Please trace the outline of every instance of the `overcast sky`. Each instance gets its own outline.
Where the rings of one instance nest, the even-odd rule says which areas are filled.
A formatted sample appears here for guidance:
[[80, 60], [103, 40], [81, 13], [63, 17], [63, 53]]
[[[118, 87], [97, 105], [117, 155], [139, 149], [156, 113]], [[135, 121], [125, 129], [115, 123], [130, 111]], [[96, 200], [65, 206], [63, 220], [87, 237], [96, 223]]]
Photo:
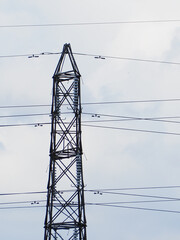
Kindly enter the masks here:
[[[42, 56], [41, 53], [53, 53], [61, 51], [65, 43], [70, 43], [74, 53], [125, 58], [132, 58], [129, 60], [112, 58], [98, 59], [91, 56], [74, 55], [82, 77], [81, 86], [83, 103], [177, 99], [176, 101], [141, 102], [115, 104], [83, 105], [82, 121], [121, 120], [116, 121], [85, 123], [98, 126], [112, 127], [117, 129], [83, 126], [83, 152], [84, 180], [87, 189], [107, 189], [170, 186], [180, 186], [180, 108], [179, 104], [180, 72], [180, 64], [172, 64], [132, 60], [135, 59], [180, 63], [180, 21], [139, 23], [136, 21], [173, 20], [180, 20], [179, 14], [180, 4], [179, 0], [125, 0], [97, 1], [78, 0], [74, 1], [56, 0], [51, 1], [33, 0], [29, 1], [17, 0], [0, 0], [0, 107], [0, 239], [12, 240], [38, 240], [43, 239], [44, 232], [45, 202], [46, 194], [2, 196], [3, 193], [45, 191], [47, 184], [49, 161], [50, 125], [39, 126], [1, 127], [5, 125], [44, 122], [50, 122], [49, 116], [19, 117], [1, 117], [20, 114], [50, 113], [50, 107], [22, 108], [1, 108], [5, 106], [17, 106], [37, 104], [51, 104], [52, 78], [60, 55], [50, 55]], [[99, 240], [119, 239], [126, 240], [180, 240], [179, 224], [180, 218], [180, 206], [178, 201], [136, 203], [133, 201], [151, 201], [168, 199], [150, 197], [155, 196], [174, 198], [180, 198], [179, 187], [175, 188], [141, 189], [114, 191], [110, 193], [94, 194], [94, 192], [85, 192], [85, 199], [87, 203], [106, 203], [119, 202], [118, 207], [86, 206], [87, 227], [88, 239]], [[117, 22], [133, 22], [137, 23], [132, 23], [45, 27], [11, 27], [15, 25], [61, 24]], [[119, 193], [124, 193], [140, 195], [148, 195], [148, 197], [125, 195]], [[27, 58], [33, 54], [41, 54], [38, 58]], [[12, 207], [24, 207], [38, 206], [35, 208], [24, 208], [8, 209]], [[23, 57], [1, 57], [13, 55], [28, 55]], [[28, 203], [11, 204], [13, 202], [22, 202], [27, 200]], [[153, 209], [173, 211], [152, 211]], [[147, 120], [154, 117], [157, 121]], [[40, 203], [31, 205], [35, 201]]]

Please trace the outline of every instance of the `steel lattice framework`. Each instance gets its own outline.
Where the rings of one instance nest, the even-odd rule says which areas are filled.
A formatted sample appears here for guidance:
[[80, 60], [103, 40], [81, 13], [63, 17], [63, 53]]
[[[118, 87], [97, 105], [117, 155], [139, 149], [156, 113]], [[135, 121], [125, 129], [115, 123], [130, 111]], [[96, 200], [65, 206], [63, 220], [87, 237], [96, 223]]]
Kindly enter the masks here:
[[[81, 109], [80, 86], [80, 74], [74, 58], [72, 52], [70, 44], [65, 44], [53, 77], [53, 87], [52, 108], [51, 112], [52, 118], [50, 152], [50, 161], [48, 185], [47, 204], [45, 222], [45, 231], [44, 240], [58, 239], [63, 240], [86, 240], [86, 221], [85, 214], [84, 191], [83, 175], [82, 168], [82, 155], [81, 132]], [[64, 189], [70, 188], [69, 192]]]

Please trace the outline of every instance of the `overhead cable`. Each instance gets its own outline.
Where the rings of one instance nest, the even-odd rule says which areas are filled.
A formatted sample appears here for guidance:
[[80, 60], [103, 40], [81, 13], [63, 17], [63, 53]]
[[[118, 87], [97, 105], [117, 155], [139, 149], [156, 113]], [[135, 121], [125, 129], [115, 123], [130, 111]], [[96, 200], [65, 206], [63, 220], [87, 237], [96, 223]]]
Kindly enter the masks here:
[[[167, 61], [161, 60], [146, 59], [136, 58], [129, 57], [113, 56], [105, 55], [95, 54], [83, 53], [75, 52], [72, 54], [81, 56], [94, 57], [96, 59], [112, 59], [123, 60], [134, 61], [143, 62], [154, 63], [167, 64], [176, 65], [180, 65], [180, 62]], [[24, 57], [33, 58], [37, 58], [41, 56], [58, 55], [62, 53], [60, 52], [41, 52], [43, 53], [29, 54], [23, 54], [5, 55], [0, 55], [0, 58], [9, 58]]]
[[36, 24], [22, 24], [4, 25], [0, 25], [0, 28], [21, 28], [38, 27], [55, 27], [72, 26], [80, 26], [97, 25], [111, 25], [128, 24], [137, 24], [154, 23], [179, 23], [180, 21], [179, 19], [159, 19], [155, 20], [139, 20], [121, 21], [113, 21], [95, 22], [85, 22], [67, 23], [54, 23]]
[[158, 131], [152, 130], [140, 129], [126, 128], [120, 127], [106, 126], [94, 125], [86, 124], [82, 124], [82, 126], [89, 127], [99, 128], [106, 129], [119, 130], [137, 132], [149, 133], [160, 134], [169, 135], [180, 136], [180, 133], [172, 132]]
[[4, 193], [0, 193], [0, 196], [5, 196], [20, 195], [26, 195], [39, 194], [43, 194], [48, 192], [46, 191], [28, 191], [24, 192], [14, 192]]
[[145, 59], [136, 58], [126, 57], [115, 56], [99, 55], [90, 54], [82, 53], [74, 53], [74, 55], [85, 56], [89, 57], [93, 57], [101, 59], [114, 59], [123, 60], [136, 61], [143, 62], [156, 63], [167, 64], [180, 65], [180, 62], [176, 62], [166, 61], [161, 60]]
[[[162, 102], [173, 102], [180, 101], [180, 98], [168, 98], [166, 99], [153, 99], [135, 100], [128, 100], [116, 101], [112, 101], [90, 102], [82, 102], [81, 105], [101, 105], [122, 104], [139, 103], [145, 103]], [[24, 108], [43, 107], [47, 107], [52, 106], [49, 104], [29, 104], [25, 105], [0, 105], [0, 108]]]
[[42, 116], [48, 116], [51, 114], [49, 113], [33, 113], [29, 114], [20, 114], [6, 115], [0, 115], [0, 118], [13, 118], [16, 117], [14, 118], [19, 117], [27, 117]]
[[[103, 114], [85, 113], [84, 114], [92, 115], [90, 116], [94, 116], [96, 115], [99, 119], [101, 116], [105, 117], [103, 116], [117, 118], [119, 119], [113, 119], [113, 120], [108, 119], [98, 120], [83, 120], [82, 123], [97, 123], [118, 122], [134, 120], [140, 121], [138, 120], [145, 121], [153, 121], [158, 122], [171, 123], [175, 123], [179, 124], [180, 122], [180, 121], [168, 120], [162, 120], [167, 117], [154, 117], [150, 118], [142, 117], [122, 116], [123, 115], [116, 116], [118, 115]], [[0, 115], [0, 119], [3, 118], [10, 118], [27, 117], [44, 116], [51, 116], [51, 114], [49, 113], [33, 113], [29, 114], [22, 114], [4, 115]], [[66, 112], [68, 113], [63, 112], [60, 114], [69, 114], [72, 112]], [[172, 116], [171, 118], [173, 118]], [[34, 123], [33, 124], [34, 126]]]
[[[85, 192], [98, 193], [102, 192], [106, 193], [110, 193], [114, 194], [114, 192], [117, 192], [119, 194], [118, 192], [120, 191], [124, 191], [141, 190], [147, 190], [164, 189], [173, 189], [180, 188], [180, 185], [167, 185], [162, 186], [152, 186], [134, 187], [130, 187], [112, 188], [107, 188], [89, 189], [85, 189]], [[47, 193], [47, 191], [28, 191], [24, 192], [12, 192], [0, 193], [0, 196], [4, 196], [19, 195], [25, 195], [42, 194]], [[160, 196], [160, 198], [167, 199], [180, 200], [180, 198], [176, 198], [164, 197]], [[64, 192], [69, 192], [74, 190], [68, 189], [63, 189], [59, 192], [63, 193]], [[154, 197], [159, 198], [159, 196], [153, 196], [151, 194], [150, 197]], [[149, 195], [146, 195], [146, 197], [149, 196]]]
[[[106, 126], [94, 125], [86, 124], [82, 124], [82, 126], [87, 127], [99, 128], [106, 129], [119, 130], [137, 132], [149, 133], [158, 134], [169, 135], [180, 136], [180, 133], [173, 132], [159, 131], [152, 130], [140, 129], [126, 128], [120, 127]], [[45, 125], [49, 125], [52, 123], [48, 122], [35, 122], [33, 123], [28, 123], [12, 124], [4, 124], [0, 125], [0, 128], [7, 127], [15, 127], [30, 126], [34, 126], [36, 127]]]
[[171, 213], [175, 213], [179, 214], [180, 212], [180, 211], [173, 210], [161, 209], [147, 208], [141, 207], [125, 206], [118, 205], [102, 204], [90, 204], [93, 205], [105, 207], [109, 207], [120, 208], [130, 209], [139, 210], [151, 211], [162, 212]]
[[1, 109], [15, 108], [33, 108], [36, 107], [34, 108], [39, 107], [47, 107], [48, 105], [48, 107], [52, 105], [49, 104], [32, 104], [28, 105], [2, 105], [1, 104], [0, 109], [3, 108]]
[[[115, 205], [120, 204], [133, 204], [131, 203], [135, 204], [148, 203], [161, 203], [172, 202], [176, 202], [180, 201], [180, 199], [176, 200], [173, 199], [169, 200], [147, 200], [131, 201], [124, 201], [108, 202], [98, 202], [98, 204], [111, 204]], [[47, 200], [34, 200], [36, 201], [32, 200], [29, 200], [25, 201], [20, 201], [4, 202], [0, 202], [0, 205], [19, 205], [23, 204], [23, 205], [25, 204], [38, 205], [42, 203], [47, 202]], [[91, 203], [87, 203], [85, 204], [89, 204]]]
[[169, 189], [180, 188], [180, 185], [168, 185], [166, 186], [152, 186], [136, 187], [131, 187], [115, 188], [104, 188], [100, 189], [102, 188], [98, 189], [88, 189], [85, 191], [92, 191], [90, 192], [100, 191], [98, 192], [105, 191], [120, 191], [129, 190], [127, 191], [132, 190], [148, 190], [163, 189]]
[[168, 197], [164, 196], [150, 195], [143, 194], [129, 193], [120, 192], [104, 191], [91, 191], [95, 194], [101, 194], [99, 195], [106, 194], [114, 195], [129, 196], [136, 197], [151, 198], [163, 199], [170, 200], [178, 200], [179, 202], [180, 198]]
[[[170, 213], [174, 213], [179, 214], [180, 212], [180, 211], [165, 209], [148, 208], [142, 207], [126, 206], [109, 204], [97, 203], [86, 203], [86, 205], [93, 206], [111, 207], [116, 208], [121, 208], [130, 209], [139, 210], [152, 211], [159, 212]], [[22, 209], [43, 208], [47, 206], [43, 205], [38, 206], [38, 205], [36, 206], [34, 205], [32, 206], [28, 206], [6, 207], [0, 207], [0, 210], [5, 210]]]

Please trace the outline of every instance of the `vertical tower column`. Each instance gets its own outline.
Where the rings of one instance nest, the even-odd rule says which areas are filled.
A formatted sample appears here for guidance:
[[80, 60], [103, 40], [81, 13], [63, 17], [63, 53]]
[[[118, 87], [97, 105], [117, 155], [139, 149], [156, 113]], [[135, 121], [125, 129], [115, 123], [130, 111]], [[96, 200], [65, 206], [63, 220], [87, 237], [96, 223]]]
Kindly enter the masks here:
[[72, 52], [70, 44], [65, 44], [53, 77], [53, 85], [52, 108], [51, 113], [52, 117], [51, 132], [50, 155], [50, 161], [48, 185], [47, 203], [45, 221], [45, 229], [44, 240], [60, 239], [61, 240], [86, 240], [86, 221], [85, 214], [84, 191], [84, 187], [82, 165], [82, 155], [81, 132], [81, 108], [80, 85], [80, 74], [74, 58]]

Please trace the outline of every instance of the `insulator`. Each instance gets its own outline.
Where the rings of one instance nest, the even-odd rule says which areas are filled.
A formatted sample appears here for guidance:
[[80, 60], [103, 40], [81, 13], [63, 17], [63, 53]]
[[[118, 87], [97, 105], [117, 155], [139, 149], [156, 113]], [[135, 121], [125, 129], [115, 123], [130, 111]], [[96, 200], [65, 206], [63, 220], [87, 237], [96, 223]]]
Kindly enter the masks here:
[[74, 106], [74, 111], [76, 112], [78, 108], [78, 78], [75, 78], [74, 81], [74, 96], [73, 100]]
[[60, 116], [60, 112], [61, 114], [60, 109], [60, 90], [58, 86], [57, 85], [56, 94], [56, 112], [58, 119]]
[[55, 165], [54, 170], [54, 180], [56, 183], [57, 170]]
[[76, 227], [74, 230], [74, 236], [73, 240], [78, 240], [78, 229]]
[[81, 155], [77, 155], [76, 158], [76, 166], [77, 180], [77, 186], [80, 186], [81, 178], [82, 167], [81, 160]]
[[56, 193], [56, 178], [57, 180], [56, 176], [57, 174], [56, 169], [56, 165], [54, 168], [54, 181], [53, 185], [54, 197], [53, 195], [55, 201]]

